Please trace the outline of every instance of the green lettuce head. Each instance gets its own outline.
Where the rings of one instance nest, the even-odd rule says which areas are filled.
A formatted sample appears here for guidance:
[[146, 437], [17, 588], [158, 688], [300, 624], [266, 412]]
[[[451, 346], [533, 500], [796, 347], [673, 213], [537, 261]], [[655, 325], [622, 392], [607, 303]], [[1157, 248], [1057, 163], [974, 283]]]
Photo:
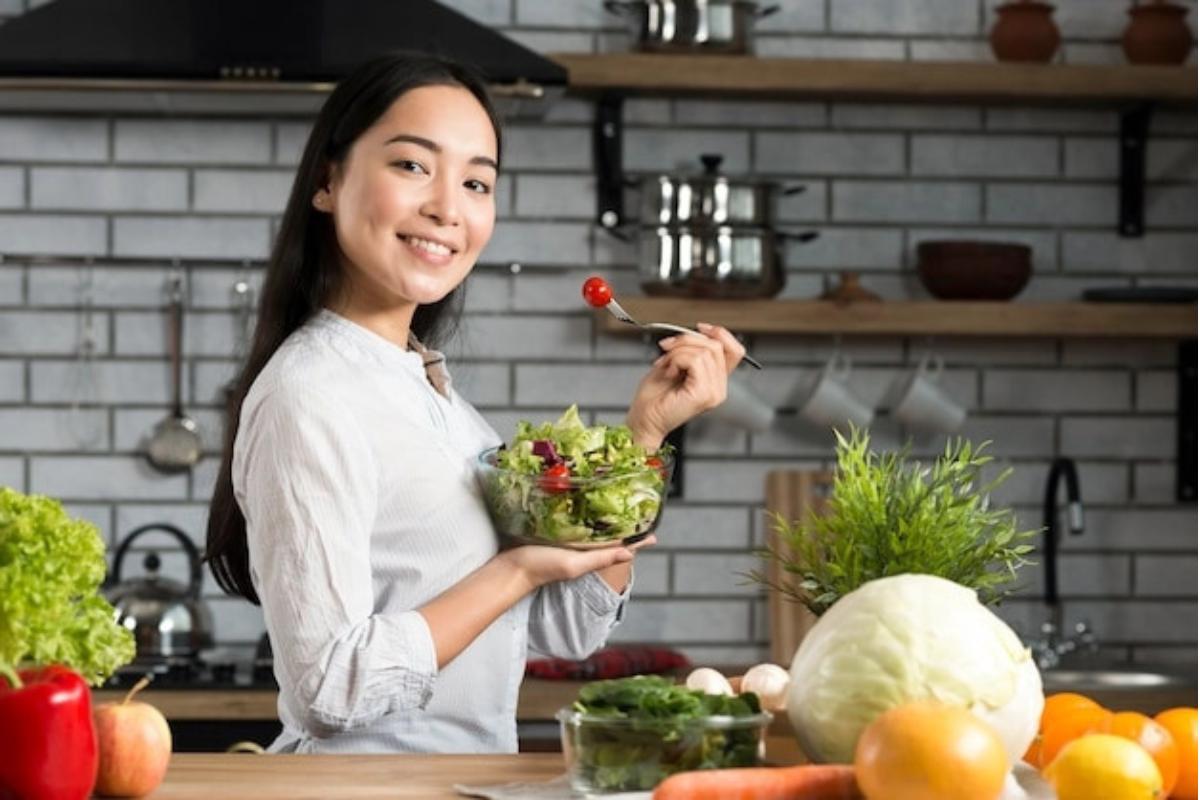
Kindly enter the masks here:
[[88, 522], [69, 517], [60, 502], [44, 496], [22, 494], [10, 488], [0, 486], [0, 674], [19, 687], [16, 669], [25, 665], [62, 664], [78, 672], [93, 685], [99, 685], [118, 668], [132, 660], [136, 652], [133, 633], [117, 624], [114, 609], [98, 592], [106, 573], [105, 546], [96, 528]]

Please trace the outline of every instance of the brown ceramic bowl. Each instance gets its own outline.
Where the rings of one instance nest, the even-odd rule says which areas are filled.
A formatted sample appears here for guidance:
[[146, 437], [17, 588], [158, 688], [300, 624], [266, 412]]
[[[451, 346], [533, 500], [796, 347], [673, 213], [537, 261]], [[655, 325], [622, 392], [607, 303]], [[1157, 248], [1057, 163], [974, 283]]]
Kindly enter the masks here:
[[919, 277], [925, 288], [935, 297], [946, 300], [1007, 300], [1013, 298], [1025, 287], [1032, 273], [1032, 251], [1028, 245], [979, 241], [963, 241], [946, 240], [920, 242], [917, 247]]

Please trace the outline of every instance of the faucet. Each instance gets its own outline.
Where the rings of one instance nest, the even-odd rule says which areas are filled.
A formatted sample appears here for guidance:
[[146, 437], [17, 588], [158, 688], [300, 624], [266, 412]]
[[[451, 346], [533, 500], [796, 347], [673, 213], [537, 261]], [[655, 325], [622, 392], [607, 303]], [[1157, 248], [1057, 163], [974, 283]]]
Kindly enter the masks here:
[[1047, 479], [1043, 507], [1043, 525], [1044, 601], [1050, 613], [1049, 619], [1041, 625], [1042, 637], [1031, 646], [1039, 668], [1048, 669], [1059, 665], [1063, 656], [1082, 648], [1091, 651], [1096, 651], [1096, 641], [1087, 621], [1078, 622], [1069, 636], [1062, 637], [1062, 608], [1059, 596], [1057, 556], [1059, 540], [1057, 498], [1059, 485], [1062, 480], [1066, 482], [1068, 506], [1068, 529], [1071, 535], [1081, 535], [1084, 531], [1084, 521], [1077, 468], [1073, 460], [1061, 457], [1052, 463]]

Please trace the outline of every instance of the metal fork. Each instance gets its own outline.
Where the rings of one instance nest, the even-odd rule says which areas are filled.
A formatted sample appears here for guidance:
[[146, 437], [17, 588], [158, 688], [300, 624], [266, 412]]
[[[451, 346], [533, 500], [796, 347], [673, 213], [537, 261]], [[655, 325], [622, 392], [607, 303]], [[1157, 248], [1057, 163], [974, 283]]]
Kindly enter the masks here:
[[[640, 328], [644, 330], [656, 330], [684, 334], [703, 336], [699, 331], [689, 328], [669, 323], [642, 323], [634, 319], [614, 298], [609, 300], [605, 307], [614, 317], [623, 322]], [[741, 360], [758, 370], [764, 369], [762, 364], [746, 353]]]

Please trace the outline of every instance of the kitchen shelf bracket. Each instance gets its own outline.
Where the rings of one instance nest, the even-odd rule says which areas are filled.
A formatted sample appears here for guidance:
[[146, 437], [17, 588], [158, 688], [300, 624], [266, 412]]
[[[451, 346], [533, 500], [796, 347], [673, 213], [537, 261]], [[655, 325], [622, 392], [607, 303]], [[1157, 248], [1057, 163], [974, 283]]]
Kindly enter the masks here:
[[1135, 238], [1144, 236], [1145, 177], [1145, 157], [1150, 117], [1153, 109], [1153, 103], [1141, 103], [1120, 112], [1119, 147], [1120, 153], [1119, 212], [1118, 230], [1120, 237]]
[[596, 114], [593, 129], [593, 152], [597, 191], [597, 222], [604, 229], [618, 238], [624, 239], [620, 229], [624, 222], [623, 195], [625, 186], [623, 172], [623, 95], [609, 92], [600, 96], [596, 104]]
[[1179, 342], [1177, 361], [1177, 464], [1177, 476], [1176, 497], [1179, 502], [1195, 502], [1197, 498], [1197, 339], [1192, 339]]

